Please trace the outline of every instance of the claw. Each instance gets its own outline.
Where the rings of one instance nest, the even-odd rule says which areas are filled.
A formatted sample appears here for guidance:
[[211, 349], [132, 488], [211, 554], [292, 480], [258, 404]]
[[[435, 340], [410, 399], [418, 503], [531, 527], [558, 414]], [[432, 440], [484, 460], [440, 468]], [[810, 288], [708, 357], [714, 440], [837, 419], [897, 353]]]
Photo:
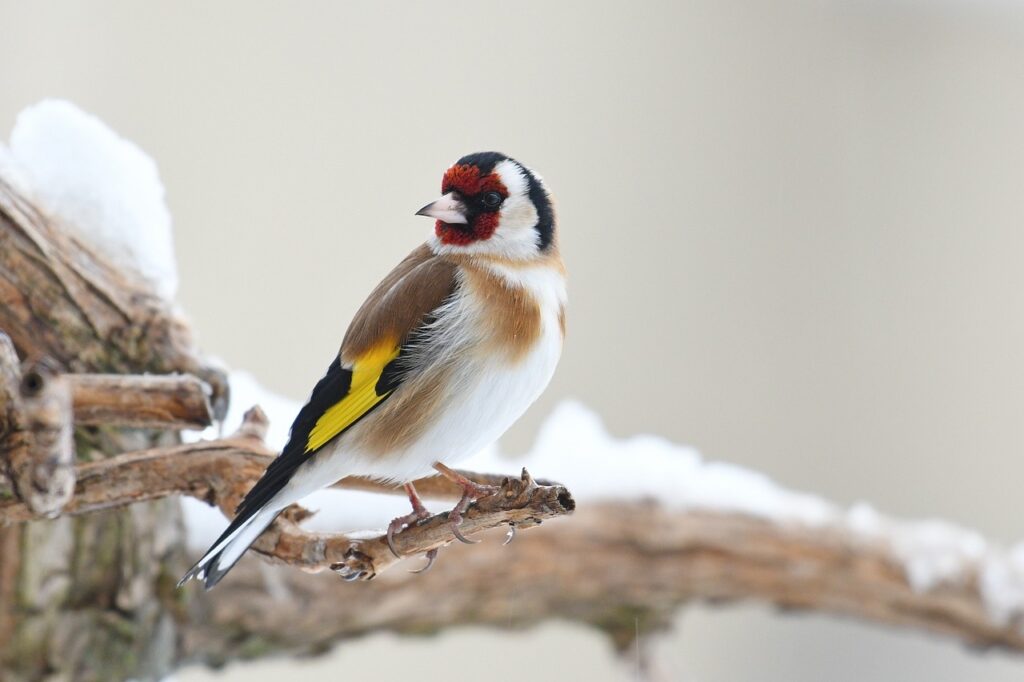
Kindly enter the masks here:
[[389, 524], [386, 536], [387, 544], [391, 552], [395, 557], [400, 559], [402, 558], [396, 547], [394, 543], [394, 535], [395, 531], [394, 524], [395, 523]]
[[367, 575], [367, 571], [363, 570], [356, 570], [345, 565], [338, 565], [338, 567], [334, 568], [334, 572], [338, 573], [338, 577], [347, 583], [352, 583]]
[[464, 536], [459, 528], [463, 521], [463, 512], [465, 512], [471, 502], [471, 498], [469, 497], [467, 492], [456, 506], [449, 513], [449, 524], [452, 532], [456, 539], [465, 544], [476, 544], [480, 541], [468, 539]]
[[478, 484], [437, 461], [433, 466], [441, 475], [460, 486], [463, 490], [463, 494], [459, 502], [449, 514], [449, 519], [451, 530], [456, 539], [465, 544], [476, 544], [480, 541], [467, 539], [459, 529], [463, 519], [462, 514], [467, 510], [474, 500], [493, 494], [499, 489], [493, 486]]
[[504, 546], [510, 544], [515, 537], [517, 531], [515, 523], [509, 523], [509, 528], [506, 534], [505, 541], [501, 544]]
[[477, 540], [472, 540], [465, 537], [461, 532], [458, 526], [454, 521], [451, 525], [451, 530], [456, 539], [465, 544], [477, 544], [481, 541]]
[[419, 569], [409, 571], [410, 573], [417, 574], [425, 573], [430, 570], [434, 563], [438, 554], [438, 549], [434, 548], [425, 553], [427, 561], [426, 565]]

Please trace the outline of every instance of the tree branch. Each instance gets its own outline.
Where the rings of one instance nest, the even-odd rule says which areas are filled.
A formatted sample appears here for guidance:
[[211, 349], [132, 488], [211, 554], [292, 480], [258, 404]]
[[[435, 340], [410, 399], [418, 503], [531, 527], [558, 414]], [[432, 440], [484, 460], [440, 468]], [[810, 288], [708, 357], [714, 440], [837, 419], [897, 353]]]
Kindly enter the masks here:
[[12, 495], [24, 501], [26, 514], [52, 518], [65, 507], [73, 494], [76, 476], [72, 435], [75, 425], [104, 424], [115, 426], [175, 429], [180, 428], [202, 428], [213, 422], [207, 395], [208, 387], [194, 377], [186, 375], [163, 376], [103, 375], [59, 375], [44, 361], [28, 363], [23, 371], [10, 338], [0, 330], [0, 492], [8, 480]]
[[[262, 443], [267, 421], [259, 407], [248, 412], [239, 431], [230, 438], [126, 454], [78, 466], [76, 493], [64, 511], [71, 515], [93, 512], [182, 493], [218, 506], [228, 518], [275, 455]], [[305, 531], [297, 524], [310, 514], [297, 506], [287, 510], [253, 546], [254, 550], [273, 559], [310, 570], [332, 569], [367, 581], [399, 561], [389, 550], [384, 536], [355, 540], [342, 535]], [[472, 504], [460, 528], [466, 536], [503, 524], [526, 529], [550, 518], [572, 512], [575, 504], [565, 487], [552, 484], [540, 485], [524, 471], [520, 478], [480, 476], [485, 482], [501, 478], [499, 491]], [[430, 517], [410, 527], [395, 537], [396, 548], [404, 554], [417, 554], [448, 544], [455, 539], [445, 513]], [[31, 506], [13, 499], [0, 500], [0, 520], [25, 521], [39, 516]], [[441, 484], [433, 477], [421, 480], [424, 492], [456, 495], [457, 487], [449, 483]], [[401, 488], [355, 478], [348, 483], [351, 487], [401, 493]]]
[[901, 563], [883, 541], [873, 542], [833, 528], [786, 527], [737, 514], [670, 511], [651, 503], [608, 503], [581, 508], [570, 521], [551, 523], [544, 532], [523, 534], [508, 547], [501, 547], [499, 535], [471, 548], [453, 544], [428, 574], [411, 576], [396, 570], [368, 584], [348, 585], [329, 575], [311, 576], [266, 566], [246, 558], [223, 583], [196, 602], [184, 638], [186, 660], [214, 663], [268, 652], [309, 654], [325, 650], [331, 643], [381, 630], [421, 635], [452, 626], [482, 625], [519, 628], [551, 618], [580, 622], [605, 630], [621, 648], [630, 645], [638, 627], [647, 634], [667, 627], [679, 608], [692, 601], [727, 602], [743, 600], [762, 601], [787, 610], [816, 611], [953, 637], [970, 646], [1024, 652], [1024, 635], [1016, 623], [995, 621], [987, 612], [976, 578], [923, 592], [914, 591], [907, 580]]
[[208, 396], [211, 389], [203, 382], [191, 375], [129, 375], [71, 374], [65, 376], [71, 388], [75, 425], [103, 425], [120, 427], [166, 429], [202, 429], [213, 424], [213, 415]]
[[[252, 562], [244, 562], [227, 581], [194, 605], [204, 613], [190, 620], [188, 657], [200, 661], [242, 655], [248, 645], [221, 632], [244, 633], [279, 651], [311, 651], [335, 640], [382, 628], [403, 632], [420, 632], [457, 624], [525, 624], [554, 616], [571, 618], [602, 627], [624, 645], [635, 629], [634, 617], [645, 618], [645, 631], [666, 624], [679, 606], [691, 600], [761, 600], [788, 609], [821, 611], [944, 634], [973, 645], [1024, 652], [1024, 635], [1016, 619], [1001, 621], [988, 612], [979, 582], [986, 556], [965, 570], [966, 579], [923, 591], [913, 589], [891, 537], [862, 535], [843, 525], [783, 525], [731, 513], [669, 511], [652, 503], [596, 504], [569, 522], [516, 540], [511, 550], [488, 544], [466, 552], [452, 548], [427, 578], [377, 580], [371, 589], [343, 585], [336, 577], [274, 572], [274, 581], [291, 595], [285, 603], [274, 598]], [[81, 514], [182, 493], [219, 506], [228, 516], [274, 455], [262, 442], [267, 420], [258, 409], [249, 411], [240, 431], [226, 439], [125, 454], [79, 466], [76, 493], [64, 513]], [[253, 549], [273, 560], [315, 571], [330, 567], [349, 576], [371, 579], [397, 563], [383, 536], [354, 540], [343, 535], [304, 531], [298, 524], [309, 512], [293, 506], [257, 542]], [[513, 478], [465, 473], [474, 479], [503, 485], [500, 494], [481, 499], [467, 511], [464, 532], [471, 535], [511, 522], [521, 528], [570, 512], [575, 504], [561, 485], [539, 485], [528, 476]], [[395, 536], [402, 555], [414, 555], [453, 542], [446, 514], [438, 514]], [[415, 482], [425, 496], [457, 498], [461, 491], [441, 476]], [[35, 517], [24, 503], [0, 500], [0, 517], [12, 522]], [[401, 488], [362, 479], [345, 479], [337, 487], [401, 494]], [[585, 557], [585, 561], [565, 561], [564, 557]]]
[[[69, 515], [79, 515], [182, 494], [188, 495], [219, 507], [230, 516], [240, 500], [277, 454], [264, 445], [266, 417], [258, 407], [247, 413], [240, 429], [228, 438], [126, 453], [80, 464], [76, 470], [78, 479], [73, 498], [63, 511]], [[0, 487], [0, 522], [25, 522], [39, 517], [32, 509], [11, 495], [3, 495]], [[430, 496], [456, 496], [458, 488], [441, 477], [433, 477], [416, 482]], [[338, 487], [376, 491], [401, 493], [401, 487], [382, 484], [364, 479], [352, 478], [338, 483]], [[497, 477], [481, 476], [482, 482], [493, 482]]]
[[[533, 527], [548, 519], [571, 513], [575, 508], [575, 502], [566, 488], [558, 485], [539, 485], [524, 468], [520, 477], [503, 477], [497, 492], [474, 502], [464, 515], [459, 529], [463, 535], [471, 535], [502, 525], [518, 529]], [[272, 555], [291, 563], [316, 567], [325, 561], [346, 580], [370, 580], [401, 560], [390, 550], [385, 535], [367, 539], [348, 539], [346, 545], [337, 542], [336, 536], [324, 536], [322, 544], [311, 545], [298, 533], [293, 533], [292, 544], [297, 545], [298, 551], [286, 549], [289, 545], [283, 536], [265, 535], [260, 539], [265, 548], [272, 547]], [[429, 517], [411, 526], [394, 536], [395, 548], [403, 557], [420, 554], [445, 546], [455, 539], [446, 512]], [[476, 478], [475, 474], [469, 473], [467, 477]]]

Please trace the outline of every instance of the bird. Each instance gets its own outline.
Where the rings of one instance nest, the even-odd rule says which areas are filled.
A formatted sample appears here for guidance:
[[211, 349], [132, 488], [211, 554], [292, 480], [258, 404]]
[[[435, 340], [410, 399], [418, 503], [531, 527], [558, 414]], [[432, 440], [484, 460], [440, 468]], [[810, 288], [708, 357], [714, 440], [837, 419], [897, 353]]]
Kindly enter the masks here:
[[[349, 475], [403, 484], [413, 511], [390, 522], [386, 539], [395, 553], [394, 535], [428, 515], [411, 481], [436, 472], [455, 482], [464, 493], [448, 517], [455, 538], [468, 542], [458, 528], [471, 502], [493, 491], [462, 476], [450, 467], [496, 441], [546, 389], [560, 360], [566, 324], [566, 269], [560, 255], [552, 199], [542, 178], [527, 166], [500, 152], [479, 152], [462, 157], [443, 173], [440, 197], [415, 213], [435, 220], [432, 233], [376, 286], [351, 320], [338, 352], [293, 422], [287, 444], [245, 496], [229, 526], [179, 582], [179, 587], [194, 578], [210, 589], [220, 581], [283, 510], [300, 499]], [[428, 569], [437, 552], [427, 553]]]

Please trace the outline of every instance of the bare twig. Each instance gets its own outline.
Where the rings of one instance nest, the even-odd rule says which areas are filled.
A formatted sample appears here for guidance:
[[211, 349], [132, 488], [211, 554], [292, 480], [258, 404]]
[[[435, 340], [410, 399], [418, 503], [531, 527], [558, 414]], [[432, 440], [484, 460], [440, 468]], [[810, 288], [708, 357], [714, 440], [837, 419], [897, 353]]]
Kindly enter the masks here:
[[[370, 538], [352, 539], [334, 534], [319, 534], [301, 530], [297, 524], [308, 514], [297, 507], [291, 514], [285, 514], [253, 547], [261, 554], [315, 571], [326, 566], [348, 579], [370, 580], [399, 561], [389, 548], [385, 534]], [[461, 474], [474, 481], [498, 488], [498, 492], [475, 502], [465, 514], [460, 530], [465, 535], [472, 535], [502, 525], [519, 528], [530, 528], [545, 520], [574, 512], [575, 502], [565, 487], [546, 479], [534, 480], [524, 468], [519, 478], [500, 475], [459, 470]], [[393, 537], [396, 548], [404, 557], [421, 554], [448, 544], [455, 538], [448, 523], [448, 513], [442, 513], [424, 519]], [[412, 482], [423, 496], [438, 499], [459, 499], [464, 491], [445, 476], [429, 476]], [[335, 484], [335, 488], [401, 495], [405, 495], [403, 487], [360, 477], [348, 477]]]
[[61, 511], [71, 499], [76, 479], [72, 438], [73, 427], [78, 424], [105, 424], [117, 426], [161, 428], [203, 428], [213, 421], [204, 383], [189, 375], [158, 376], [142, 375], [58, 375], [44, 361], [31, 363], [22, 372], [14, 347], [7, 335], [0, 331], [0, 491], [7, 481], [13, 495], [24, 502], [26, 515], [51, 517]]
[[190, 375], [126, 375], [71, 374], [65, 376], [71, 386], [75, 425], [105, 425], [123, 427], [173, 429], [200, 429], [209, 426], [214, 421], [208, 395], [210, 389], [205, 383]]
[[[474, 502], [465, 514], [459, 529], [463, 535], [472, 535], [497, 526], [506, 525], [521, 529], [539, 525], [542, 521], [570, 513], [575, 509], [575, 502], [566, 488], [558, 485], [538, 485], [525, 469], [520, 477], [503, 477], [497, 492]], [[300, 533], [292, 531], [288, 539], [283, 532], [277, 536], [272, 533], [263, 536], [257, 549], [291, 563], [316, 567], [327, 561], [332, 569], [348, 580], [370, 580], [400, 560], [391, 551], [384, 535], [369, 539], [349, 539], [343, 544], [328, 536], [313, 545]], [[402, 556], [421, 554], [448, 544], [455, 538], [446, 512], [429, 517], [409, 527], [394, 537], [396, 548]]]
[[[233, 437], [226, 439], [128, 453], [81, 464], [77, 468], [77, 481], [74, 496], [63, 512], [69, 515], [85, 514], [180, 494], [189, 495], [215, 504], [223, 501], [222, 508], [230, 512], [230, 500], [237, 499], [261, 474], [274, 454], [265, 448], [261, 442], [249, 438]], [[15, 498], [5, 498], [0, 494], [0, 521], [23, 522], [38, 517], [30, 508]]]

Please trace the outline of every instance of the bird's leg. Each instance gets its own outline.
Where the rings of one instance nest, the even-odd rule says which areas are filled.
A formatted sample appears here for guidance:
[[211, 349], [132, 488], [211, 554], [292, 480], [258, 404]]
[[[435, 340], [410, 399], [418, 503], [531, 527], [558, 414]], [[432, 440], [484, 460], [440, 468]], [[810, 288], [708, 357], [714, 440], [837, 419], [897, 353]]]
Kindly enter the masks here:
[[[430, 516], [412, 483], [405, 483], [404, 487], [412, 507], [412, 512], [406, 515], [398, 517], [391, 521], [388, 527], [386, 539], [390, 550], [397, 558], [402, 558], [394, 544], [394, 537], [395, 533], [399, 532], [407, 526]], [[428, 557], [428, 559], [432, 561], [432, 557]]]
[[437, 461], [433, 466], [440, 474], [463, 489], [463, 495], [457, 504], [449, 513], [449, 521], [453, 534], [457, 539], [466, 544], [474, 544], [480, 541], [470, 540], [463, 535], [459, 529], [463, 519], [463, 515], [473, 501], [497, 492], [498, 488], [494, 486], [479, 484], [474, 482], [450, 468]]

